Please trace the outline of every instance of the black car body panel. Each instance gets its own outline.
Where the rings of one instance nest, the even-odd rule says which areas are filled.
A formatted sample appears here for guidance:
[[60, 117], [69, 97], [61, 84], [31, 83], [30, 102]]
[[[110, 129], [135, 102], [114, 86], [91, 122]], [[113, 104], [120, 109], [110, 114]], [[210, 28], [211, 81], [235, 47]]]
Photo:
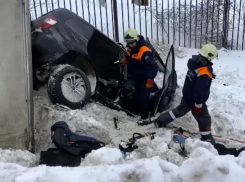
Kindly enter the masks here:
[[89, 42], [88, 47], [88, 54], [91, 60], [94, 67], [95, 71], [99, 77], [106, 79], [114, 79], [119, 80], [120, 76], [120, 67], [116, 64], [114, 63], [118, 60], [119, 52], [125, 51], [123, 49], [114, 42], [104, 35], [100, 33], [97, 31], [95, 31]]
[[[93, 26], [74, 13], [66, 9], [57, 9], [42, 16], [32, 22], [32, 29], [40, 30], [32, 32], [32, 43], [33, 61], [34, 69], [38, 69], [41, 65], [48, 64], [52, 66], [61, 64], [64, 59], [67, 64], [72, 64], [74, 58], [68, 59], [64, 56], [72, 52], [78, 54], [82, 54], [91, 64], [97, 79], [96, 92], [91, 98], [115, 109], [126, 111], [128, 113], [138, 114], [138, 111], [134, 111], [134, 94], [133, 81], [127, 71], [127, 66], [121, 66], [115, 63], [119, 58], [120, 53], [126, 54], [125, 48], [112, 40]], [[147, 40], [147, 44], [152, 51], [155, 59], [159, 66], [159, 71], [164, 72], [166, 80], [163, 84], [162, 88], [159, 88], [155, 85], [150, 98], [150, 102], [151, 116], [154, 116], [156, 112], [160, 112], [168, 107], [176, 88], [177, 82], [176, 73], [174, 69], [175, 63], [173, 45], [171, 48], [165, 65], [161, 58], [148, 39]], [[42, 28], [44, 22], [47, 18], [51, 18], [52, 26]], [[108, 82], [112, 81], [114, 83], [105, 85], [102, 80]], [[168, 76], [166, 70], [171, 68], [172, 71]]]
[[33, 48], [38, 50], [43, 56], [43, 63], [47, 63], [54, 64], [53, 61], [55, 62], [63, 55], [67, 52], [73, 50], [81, 53], [87, 56], [95, 70], [97, 76], [101, 77], [106, 79], [111, 78], [115, 79], [115, 77], [119, 78], [119, 66], [113, 63], [118, 60], [118, 52], [125, 51], [118, 45], [101, 32], [80, 17], [74, 13], [68, 10], [64, 9], [59, 9], [48, 13], [37, 19], [33, 21], [34, 28], [39, 28], [45, 18], [47, 18], [51, 16], [56, 18], [57, 22], [56, 24], [48, 29], [43, 30], [44, 35], [40, 34], [33, 41]]

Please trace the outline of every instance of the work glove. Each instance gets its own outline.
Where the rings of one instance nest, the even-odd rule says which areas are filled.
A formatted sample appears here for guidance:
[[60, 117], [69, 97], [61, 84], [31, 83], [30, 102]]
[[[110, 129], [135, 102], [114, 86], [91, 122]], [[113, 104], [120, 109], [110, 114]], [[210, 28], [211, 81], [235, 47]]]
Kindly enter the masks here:
[[153, 87], [154, 85], [154, 80], [152, 79], [148, 79], [146, 84], [146, 88], [149, 89]]
[[126, 65], [127, 63], [127, 61], [125, 57], [124, 59], [120, 59], [119, 62], [121, 65]]
[[193, 113], [198, 114], [202, 114], [202, 104], [195, 104], [195, 107], [192, 109]]
[[122, 65], [126, 65], [127, 63], [127, 59], [125, 57], [124, 53], [120, 52], [122, 53], [119, 53], [119, 63]]

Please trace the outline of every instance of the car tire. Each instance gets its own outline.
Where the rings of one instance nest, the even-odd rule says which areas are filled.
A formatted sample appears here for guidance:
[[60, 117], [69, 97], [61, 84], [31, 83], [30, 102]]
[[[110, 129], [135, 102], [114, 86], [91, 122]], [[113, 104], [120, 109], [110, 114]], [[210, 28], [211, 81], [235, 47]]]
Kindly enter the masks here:
[[85, 73], [81, 70], [77, 68], [70, 65], [59, 65], [53, 72], [49, 78], [48, 85], [48, 94], [53, 104], [59, 104], [64, 105], [72, 109], [79, 109], [83, 107], [89, 100], [91, 95], [91, 88], [90, 83]]

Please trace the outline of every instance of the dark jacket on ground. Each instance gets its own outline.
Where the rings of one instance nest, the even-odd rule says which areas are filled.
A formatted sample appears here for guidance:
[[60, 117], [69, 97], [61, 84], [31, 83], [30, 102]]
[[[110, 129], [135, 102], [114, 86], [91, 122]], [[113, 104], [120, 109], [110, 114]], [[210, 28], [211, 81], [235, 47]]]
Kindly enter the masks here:
[[126, 56], [129, 72], [133, 77], [133, 78], [137, 80], [142, 79], [154, 79], [156, 76], [158, 71], [158, 67], [153, 57], [153, 55], [151, 51], [147, 46], [146, 42], [143, 36], [139, 36], [139, 40], [137, 43], [136, 47], [132, 49], [129, 46], [127, 49], [127, 58]]
[[208, 100], [210, 93], [210, 87], [212, 82], [213, 74], [212, 63], [205, 58], [200, 55], [195, 55], [187, 62], [188, 70], [183, 89], [183, 98], [187, 101], [188, 101], [192, 104], [203, 104]]

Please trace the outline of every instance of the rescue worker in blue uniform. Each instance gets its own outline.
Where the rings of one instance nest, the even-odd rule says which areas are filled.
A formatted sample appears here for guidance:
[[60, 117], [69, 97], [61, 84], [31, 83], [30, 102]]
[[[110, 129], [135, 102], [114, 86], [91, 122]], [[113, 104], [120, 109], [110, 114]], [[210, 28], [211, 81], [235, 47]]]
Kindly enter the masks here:
[[137, 106], [139, 107], [141, 118], [138, 124], [147, 120], [149, 115], [148, 102], [151, 90], [154, 85], [154, 79], [156, 76], [158, 71], [158, 67], [153, 57], [151, 50], [147, 47], [146, 42], [143, 36], [139, 35], [135, 29], [130, 28], [124, 32], [124, 38], [127, 44], [127, 54], [126, 58], [120, 60], [121, 65], [122, 64], [127, 64], [128, 68], [132, 74], [133, 80], [134, 78], [135, 97]]
[[199, 55], [193, 55], [191, 59], [187, 62], [188, 69], [183, 88], [182, 92], [183, 96], [180, 105], [176, 108], [159, 116], [157, 119], [152, 122], [158, 127], [166, 127], [166, 125], [170, 123], [176, 119], [185, 115], [190, 111], [191, 111], [194, 117], [198, 123], [202, 141], [207, 141], [213, 144], [216, 143], [211, 133], [211, 118], [208, 111], [206, 103], [209, 97], [211, 84], [214, 77], [212, 66], [214, 64], [211, 62], [213, 59], [218, 57], [218, 53], [217, 49], [214, 45], [210, 44], [205, 44], [207, 45], [203, 46], [199, 52]]

